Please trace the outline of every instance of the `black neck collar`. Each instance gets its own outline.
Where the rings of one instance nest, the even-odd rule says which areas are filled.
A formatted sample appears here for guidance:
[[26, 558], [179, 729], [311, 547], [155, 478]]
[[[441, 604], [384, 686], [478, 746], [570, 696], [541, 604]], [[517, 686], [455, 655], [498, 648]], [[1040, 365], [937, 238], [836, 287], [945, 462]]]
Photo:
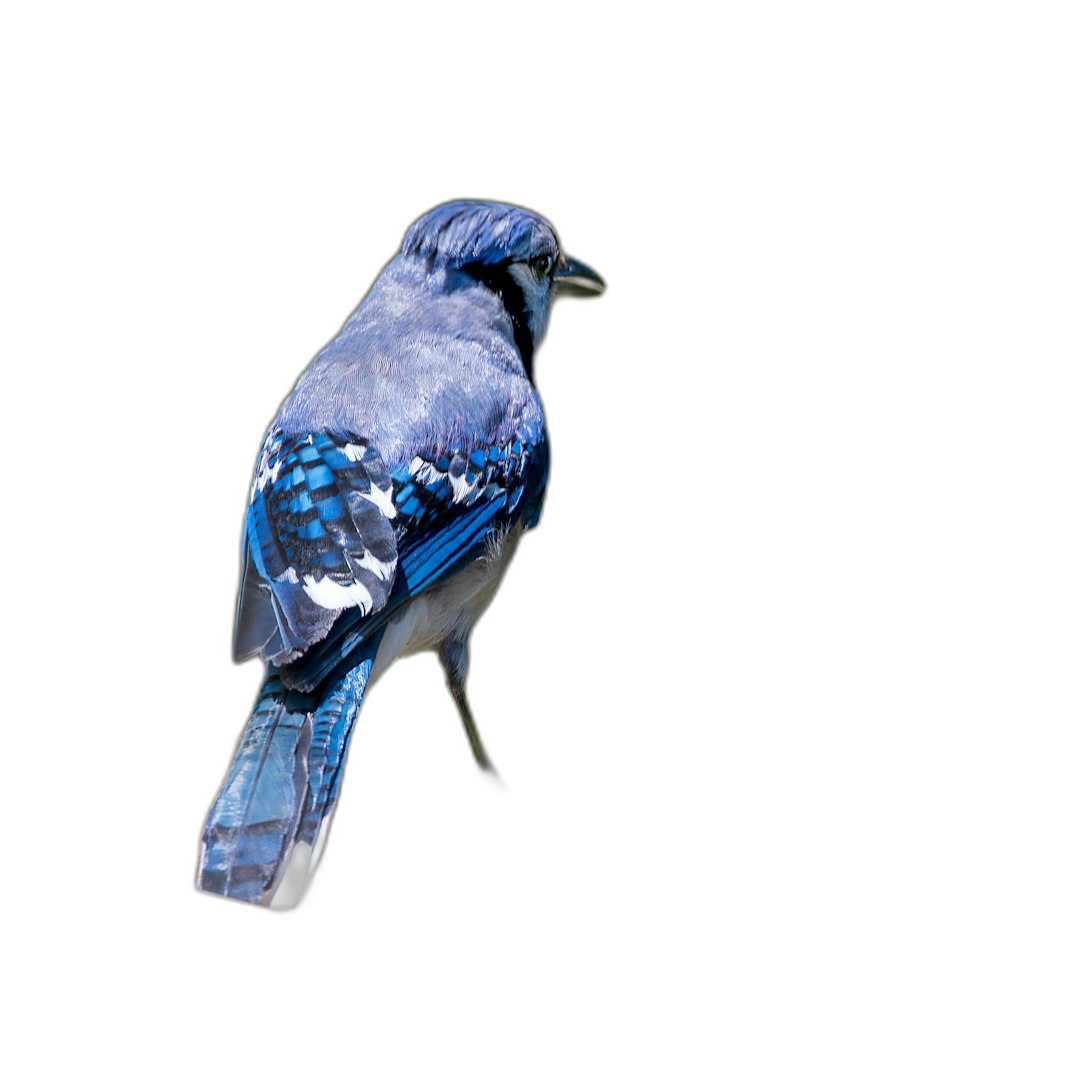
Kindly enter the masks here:
[[514, 340], [520, 354], [528, 378], [532, 381], [532, 368], [534, 348], [533, 337], [529, 325], [525, 296], [521, 287], [509, 272], [510, 261], [494, 264], [470, 263], [462, 267], [463, 271], [499, 296], [512, 324]]

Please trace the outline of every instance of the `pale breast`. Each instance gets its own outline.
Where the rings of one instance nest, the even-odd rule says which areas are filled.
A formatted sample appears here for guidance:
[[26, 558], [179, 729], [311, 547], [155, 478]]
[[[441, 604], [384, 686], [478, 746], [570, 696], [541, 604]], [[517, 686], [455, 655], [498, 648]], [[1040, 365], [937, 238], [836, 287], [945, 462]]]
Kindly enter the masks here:
[[411, 601], [388, 625], [373, 666], [371, 680], [376, 679], [396, 657], [437, 648], [443, 640], [450, 638], [464, 639], [490, 603], [515, 552], [523, 527], [519, 524], [489, 541], [486, 554], [442, 584], [433, 587]]

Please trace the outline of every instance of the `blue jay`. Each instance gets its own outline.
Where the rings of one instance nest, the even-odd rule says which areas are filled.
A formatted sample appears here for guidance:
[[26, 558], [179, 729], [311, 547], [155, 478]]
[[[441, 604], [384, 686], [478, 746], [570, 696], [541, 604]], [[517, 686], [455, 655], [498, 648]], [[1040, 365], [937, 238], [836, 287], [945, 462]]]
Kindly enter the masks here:
[[543, 412], [533, 381], [533, 362], [556, 292], [600, 293], [605, 284], [593, 270], [561, 253], [553, 228], [540, 216], [517, 207], [487, 202], [453, 202], [435, 208], [410, 227], [402, 247], [337, 336], [306, 368], [265, 435], [245, 523], [234, 649], [238, 661], [259, 654], [267, 663], [266, 677], [204, 832], [198, 887], [228, 897], [282, 908], [297, 903], [318, 862], [338, 795], [351, 731], [367, 687], [397, 656], [436, 649], [475, 758], [482, 769], [492, 769], [464, 693], [470, 631], [493, 597], [522, 532], [538, 523], [550, 461]]

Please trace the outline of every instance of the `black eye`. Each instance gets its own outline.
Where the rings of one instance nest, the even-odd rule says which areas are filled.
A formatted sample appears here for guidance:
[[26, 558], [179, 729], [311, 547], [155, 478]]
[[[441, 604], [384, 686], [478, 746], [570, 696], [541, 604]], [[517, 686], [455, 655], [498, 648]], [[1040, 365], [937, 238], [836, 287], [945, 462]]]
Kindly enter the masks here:
[[546, 276], [550, 273], [553, 265], [553, 259], [551, 255], [546, 254], [534, 257], [531, 261], [531, 265], [536, 274], [541, 277]]

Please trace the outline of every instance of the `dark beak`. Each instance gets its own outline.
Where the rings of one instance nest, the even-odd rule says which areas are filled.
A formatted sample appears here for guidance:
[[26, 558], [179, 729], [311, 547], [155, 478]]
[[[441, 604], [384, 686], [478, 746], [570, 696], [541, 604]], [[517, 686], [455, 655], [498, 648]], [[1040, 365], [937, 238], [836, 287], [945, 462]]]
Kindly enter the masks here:
[[555, 283], [558, 287], [560, 295], [571, 295], [584, 296], [601, 294], [605, 288], [605, 282], [597, 273], [584, 263], [564, 255], [560, 255], [554, 273]]

